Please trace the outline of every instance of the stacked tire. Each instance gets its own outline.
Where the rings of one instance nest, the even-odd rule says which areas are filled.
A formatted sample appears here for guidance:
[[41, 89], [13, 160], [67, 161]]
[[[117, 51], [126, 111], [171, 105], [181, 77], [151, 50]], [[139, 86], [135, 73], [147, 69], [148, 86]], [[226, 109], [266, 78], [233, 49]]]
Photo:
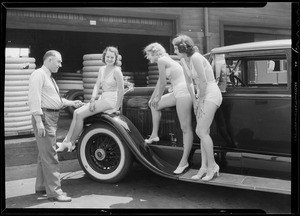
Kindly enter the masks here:
[[4, 126], [5, 136], [13, 136], [31, 134], [33, 133], [30, 110], [28, 105], [28, 101], [29, 79], [31, 74], [35, 69], [36, 67], [34, 58], [25, 57], [23, 58], [17, 58], [9, 57], [5, 59], [5, 82], [4, 105]]
[[134, 72], [126, 72], [122, 71], [123, 77], [124, 75], [124, 80], [126, 80], [131, 83], [135, 83], [135, 81]]
[[83, 87], [82, 74], [78, 73], [68, 73], [60, 72], [54, 76], [57, 84], [59, 88], [60, 94], [63, 97], [65, 97], [66, 93], [74, 89], [83, 90]]
[[[102, 54], [87, 54], [83, 56], [83, 69], [82, 67], [83, 75], [82, 73], [83, 81], [83, 86], [84, 102], [88, 103], [91, 98], [94, 86], [96, 82], [98, 74], [100, 67], [105, 65], [106, 64], [102, 62]], [[121, 55], [119, 55], [117, 61], [117, 66], [121, 66], [122, 65], [121, 60], [122, 59]]]
[[[79, 100], [83, 101], [83, 87], [82, 74], [80, 73], [72, 73], [60, 72], [55, 74], [55, 76], [56, 82], [59, 88], [61, 97], [65, 98], [69, 100]], [[67, 106], [60, 114], [62, 116], [67, 115], [71, 117], [73, 117], [73, 113], [75, 109], [75, 108], [71, 106]]]
[[148, 72], [136, 72], [134, 75], [134, 83], [136, 87], [143, 87], [147, 86], [148, 76]]
[[150, 63], [149, 61], [148, 66], [148, 79], [147, 83], [149, 87], [151, 86], [155, 86], [157, 82], [159, 77], [159, 73], [157, 63]]

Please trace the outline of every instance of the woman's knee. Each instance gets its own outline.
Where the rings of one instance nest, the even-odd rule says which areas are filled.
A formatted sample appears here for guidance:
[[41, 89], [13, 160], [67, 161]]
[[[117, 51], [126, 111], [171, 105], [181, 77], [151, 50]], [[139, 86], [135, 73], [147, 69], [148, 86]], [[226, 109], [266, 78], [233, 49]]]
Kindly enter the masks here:
[[193, 129], [192, 131], [192, 126], [191, 122], [187, 119], [186, 119], [180, 123], [181, 129], [183, 133], [189, 133], [191, 132], [192, 134]]
[[80, 110], [74, 110], [73, 117], [74, 119], [78, 120], [82, 120], [84, 117], [82, 113], [80, 112], [78, 111]]
[[202, 139], [206, 136], [208, 135], [208, 130], [205, 128], [200, 127], [196, 127], [196, 130], [195, 131], [199, 138]]

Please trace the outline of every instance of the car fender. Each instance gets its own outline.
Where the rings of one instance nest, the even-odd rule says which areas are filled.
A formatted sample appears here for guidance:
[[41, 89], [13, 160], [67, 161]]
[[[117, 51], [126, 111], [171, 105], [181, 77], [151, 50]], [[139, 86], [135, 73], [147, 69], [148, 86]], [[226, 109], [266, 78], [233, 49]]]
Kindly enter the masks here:
[[176, 179], [179, 177], [173, 174], [176, 167], [158, 156], [149, 146], [144, 140], [144, 139], [138, 130], [130, 120], [125, 116], [121, 114], [98, 114], [91, 117], [87, 118], [85, 123], [88, 124], [96, 123], [100, 121], [104, 122], [108, 124], [115, 129], [122, 139], [127, 146], [128, 146], [132, 153], [139, 162], [152, 171], [161, 176]]

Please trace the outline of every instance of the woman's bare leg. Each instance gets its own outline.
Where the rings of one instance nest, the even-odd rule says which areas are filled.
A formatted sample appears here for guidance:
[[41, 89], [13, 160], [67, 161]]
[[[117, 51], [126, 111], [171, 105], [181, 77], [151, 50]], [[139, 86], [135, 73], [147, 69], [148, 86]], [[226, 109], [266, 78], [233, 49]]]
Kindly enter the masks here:
[[158, 137], [158, 132], [160, 123], [161, 115], [161, 110], [165, 108], [175, 106], [175, 98], [173, 94], [171, 93], [170, 93], [162, 96], [161, 99], [158, 104], [158, 108], [156, 110], [155, 108], [151, 106], [152, 122], [153, 126], [152, 128], [152, 132], [150, 138], [153, 138]]
[[67, 135], [65, 139], [65, 141], [70, 141], [73, 146], [75, 142], [81, 132], [83, 128], [84, 119], [88, 117], [107, 110], [112, 109], [112, 107], [104, 100], [99, 100], [95, 101], [95, 107], [96, 107], [94, 112], [91, 112], [89, 109], [89, 103], [84, 106], [80, 108], [75, 110], [73, 114], [73, 117], [70, 128]]
[[[214, 154], [213, 149], [213, 142], [211, 138], [209, 133], [210, 131], [209, 129], [212, 123], [217, 107], [214, 103], [207, 101], [205, 101], [204, 108], [204, 114], [198, 117], [197, 122], [196, 130], [196, 134], [198, 135], [201, 140], [201, 155], [203, 158], [202, 162], [203, 164], [206, 160], [207, 168], [212, 168], [215, 164]], [[204, 150], [202, 153], [202, 149]]]
[[192, 102], [190, 97], [181, 97], [176, 99], [176, 108], [181, 128], [183, 135], [183, 145], [184, 149], [182, 157], [178, 166], [181, 167], [185, 166], [188, 162], [188, 158], [193, 144], [193, 139], [192, 118]]

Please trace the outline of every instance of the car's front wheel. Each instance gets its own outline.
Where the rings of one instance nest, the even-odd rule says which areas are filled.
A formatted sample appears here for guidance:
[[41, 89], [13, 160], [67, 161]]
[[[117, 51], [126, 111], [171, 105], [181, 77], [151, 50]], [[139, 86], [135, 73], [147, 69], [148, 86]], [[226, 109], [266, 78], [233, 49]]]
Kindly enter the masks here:
[[100, 182], [113, 183], [117, 182], [123, 179], [129, 171], [133, 161], [132, 154], [126, 144], [122, 142], [122, 141], [116, 130], [107, 124], [102, 123], [92, 125], [85, 129], [80, 137], [78, 144], [78, 156], [79, 162], [84, 172], [92, 179]]

